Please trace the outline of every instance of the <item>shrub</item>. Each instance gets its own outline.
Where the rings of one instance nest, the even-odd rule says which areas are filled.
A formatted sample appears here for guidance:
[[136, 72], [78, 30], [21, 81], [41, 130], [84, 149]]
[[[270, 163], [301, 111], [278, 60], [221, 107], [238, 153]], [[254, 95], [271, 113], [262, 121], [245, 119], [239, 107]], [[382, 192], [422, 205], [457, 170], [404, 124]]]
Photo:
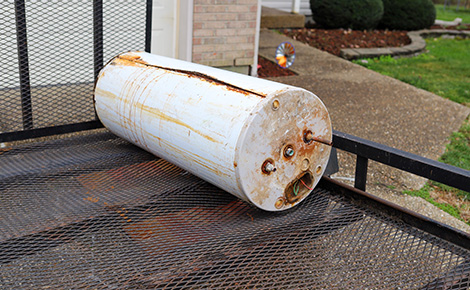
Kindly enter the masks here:
[[436, 16], [436, 10], [431, 0], [383, 0], [384, 8], [384, 14], [379, 27], [395, 30], [418, 30], [430, 27], [434, 23]]
[[326, 28], [338, 28], [367, 29], [372, 29], [376, 27], [382, 18], [384, 11], [382, 0], [310, 0], [310, 5], [315, 22]]

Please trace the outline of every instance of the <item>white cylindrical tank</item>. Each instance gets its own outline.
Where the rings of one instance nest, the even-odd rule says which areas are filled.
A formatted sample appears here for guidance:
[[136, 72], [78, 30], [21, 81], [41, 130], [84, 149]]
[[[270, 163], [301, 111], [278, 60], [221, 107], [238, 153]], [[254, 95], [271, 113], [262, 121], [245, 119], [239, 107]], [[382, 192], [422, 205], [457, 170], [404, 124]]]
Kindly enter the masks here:
[[141, 52], [128, 52], [115, 57], [101, 71], [97, 79], [94, 94], [96, 112], [102, 123], [113, 133], [225, 190], [230, 193], [265, 210], [276, 211], [290, 208], [304, 199], [318, 182], [326, 167], [331, 149], [332, 131], [329, 115], [322, 101], [312, 93], [300, 88], [191, 63]]

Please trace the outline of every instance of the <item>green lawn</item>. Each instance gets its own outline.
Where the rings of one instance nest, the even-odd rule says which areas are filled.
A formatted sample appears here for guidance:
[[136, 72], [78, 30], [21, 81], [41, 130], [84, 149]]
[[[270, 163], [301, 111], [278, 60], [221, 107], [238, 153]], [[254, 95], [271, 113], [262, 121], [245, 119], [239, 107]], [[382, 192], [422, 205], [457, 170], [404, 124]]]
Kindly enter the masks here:
[[426, 39], [428, 52], [412, 58], [402, 58], [396, 59], [388, 56], [377, 59], [370, 59], [354, 61], [354, 62], [373, 70], [434, 93], [459, 103], [470, 105], [470, 39], [456, 40], [439, 38], [435, 39]]
[[[435, 8], [436, 6], [437, 19], [442, 20], [448, 21], [452, 21], [456, 18], [461, 18], [463, 23], [470, 23], [470, 10], [468, 9], [464, 9], [461, 5], [458, 12], [456, 10], [456, 6], [447, 6], [445, 10], [443, 5], [437, 5], [436, 3]], [[462, 5], [464, 4], [463, 2]]]
[[[470, 39], [461, 40], [441, 39], [431, 39], [426, 39], [428, 52], [412, 58], [402, 58], [382, 57], [378, 59], [372, 59], [358, 60], [354, 62], [373, 70], [408, 83], [419, 88], [427, 90], [441, 96], [470, 107]], [[421, 197], [456, 217], [460, 218], [470, 224], [470, 193], [461, 191], [434, 182], [430, 182], [420, 190], [404, 192], [408, 194]], [[454, 132], [449, 138], [450, 143], [446, 148], [446, 153], [441, 157], [440, 161], [459, 167], [470, 170], [470, 120], [467, 119], [458, 132]]]

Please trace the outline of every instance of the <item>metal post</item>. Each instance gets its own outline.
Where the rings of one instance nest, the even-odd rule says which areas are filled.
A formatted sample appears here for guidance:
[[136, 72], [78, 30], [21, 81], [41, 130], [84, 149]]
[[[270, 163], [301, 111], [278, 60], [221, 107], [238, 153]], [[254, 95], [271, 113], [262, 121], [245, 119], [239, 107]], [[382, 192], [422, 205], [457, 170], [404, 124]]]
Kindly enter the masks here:
[[17, 40], [18, 60], [19, 66], [20, 88], [21, 97], [22, 117], [24, 130], [28, 130], [33, 128], [32, 104], [31, 99], [31, 94], [30, 79], [29, 66], [26, 23], [25, 2], [24, 0], [15, 0], [15, 14], [16, 26]]
[[94, 51], [94, 75], [95, 79], [96, 79], [103, 65], [104, 58], [103, 47], [103, 0], [93, 0], [93, 35], [94, 41], [93, 45]]
[[300, 11], [300, 0], [292, 0], [292, 13], [297, 13], [297, 15]]
[[145, 47], [145, 51], [150, 53], [151, 51], [151, 44], [152, 24], [152, 13], [153, 1], [151, 0], [147, 0], [146, 11], [146, 24]]
[[365, 191], [366, 189], [367, 176], [368, 166], [368, 159], [364, 157], [358, 155], [356, 161], [355, 182], [354, 187], [360, 190]]

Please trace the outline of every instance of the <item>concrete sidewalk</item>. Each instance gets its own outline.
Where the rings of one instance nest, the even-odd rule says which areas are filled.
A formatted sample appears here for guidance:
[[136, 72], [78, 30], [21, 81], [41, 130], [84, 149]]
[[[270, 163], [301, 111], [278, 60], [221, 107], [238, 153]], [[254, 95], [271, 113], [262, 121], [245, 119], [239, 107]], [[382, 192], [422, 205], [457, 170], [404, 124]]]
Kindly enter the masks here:
[[[290, 41], [296, 48], [296, 61], [290, 69], [299, 74], [295, 76], [271, 78], [276, 81], [304, 88], [316, 94], [324, 102], [330, 113], [334, 129], [436, 160], [444, 151], [451, 133], [458, 130], [470, 112], [470, 108], [460, 105], [428, 92], [372, 71], [269, 30], [262, 30], [260, 36], [259, 55], [274, 61], [275, 48], [283, 41]], [[470, 227], [420, 198], [403, 195], [402, 190], [419, 189], [424, 183], [425, 179], [370, 161], [367, 191], [374, 194], [459, 229], [470, 232]], [[343, 152], [340, 155], [340, 171], [334, 177], [351, 185], [354, 177], [355, 157]]]

